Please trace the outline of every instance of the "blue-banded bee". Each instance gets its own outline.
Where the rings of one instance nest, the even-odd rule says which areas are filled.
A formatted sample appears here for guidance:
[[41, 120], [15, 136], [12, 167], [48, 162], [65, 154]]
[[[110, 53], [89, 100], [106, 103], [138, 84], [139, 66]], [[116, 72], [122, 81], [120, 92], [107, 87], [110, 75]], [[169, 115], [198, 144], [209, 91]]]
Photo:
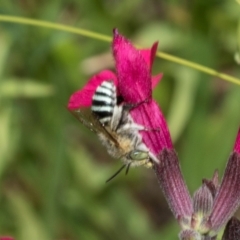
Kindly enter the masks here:
[[[87, 114], [84, 109], [80, 109], [76, 110], [77, 118], [85, 125], [93, 131], [96, 132], [104, 146], [106, 146], [109, 154], [115, 158], [119, 158], [123, 160], [125, 168], [126, 165], [128, 171], [129, 167], [139, 166], [142, 165], [148, 167], [153, 167], [152, 160], [158, 163], [158, 159], [153, 155], [142, 141], [142, 138], [139, 131], [149, 131], [148, 129], [134, 122], [131, 117], [129, 112], [133, 106], [126, 105], [118, 100], [116, 88], [112, 80], [105, 80], [97, 88], [92, 98], [91, 112]], [[119, 172], [124, 168], [121, 168]]]

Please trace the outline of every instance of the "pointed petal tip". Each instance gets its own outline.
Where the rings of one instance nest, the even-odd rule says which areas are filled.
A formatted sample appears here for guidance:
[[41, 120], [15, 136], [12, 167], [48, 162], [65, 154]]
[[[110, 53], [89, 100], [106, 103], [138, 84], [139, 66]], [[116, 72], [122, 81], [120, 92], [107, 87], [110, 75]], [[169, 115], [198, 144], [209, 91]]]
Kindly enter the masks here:
[[[130, 41], [120, 34], [117, 33], [117, 35], [115, 35], [113, 40], [112, 47], [118, 79], [118, 84], [119, 92], [122, 96], [126, 103], [129, 103], [133, 104], [141, 102], [145, 100], [151, 96], [152, 89], [151, 78], [151, 73], [147, 62], [144, 58], [139, 50], [135, 48], [133, 44]], [[114, 33], [116, 34], [116, 29]], [[131, 88], [128, 87], [131, 86]]]
[[157, 53], [158, 43], [158, 41], [157, 41], [155, 42], [154, 42], [151, 48], [151, 52], [150, 63], [150, 69], [152, 67], [156, 53]]
[[151, 48], [153, 52], [156, 52], [158, 47], [159, 41], [157, 41], [153, 43], [152, 48]]
[[161, 80], [163, 76], [163, 73], [159, 73], [158, 75], [152, 77], [152, 89], [154, 89]]
[[76, 95], [78, 94], [75, 93], [71, 95], [68, 103], [67, 108], [70, 112], [71, 111], [78, 108], [79, 107], [77, 103], [79, 101], [76, 101]]
[[205, 184], [207, 186], [211, 193], [213, 197], [214, 198], [215, 198], [217, 191], [219, 187], [218, 174], [219, 176], [217, 168], [214, 172], [212, 179], [210, 180], [204, 178], [202, 181], [202, 184]]
[[117, 28], [113, 28], [113, 33], [114, 37], [118, 35], [119, 35], [118, 29]]

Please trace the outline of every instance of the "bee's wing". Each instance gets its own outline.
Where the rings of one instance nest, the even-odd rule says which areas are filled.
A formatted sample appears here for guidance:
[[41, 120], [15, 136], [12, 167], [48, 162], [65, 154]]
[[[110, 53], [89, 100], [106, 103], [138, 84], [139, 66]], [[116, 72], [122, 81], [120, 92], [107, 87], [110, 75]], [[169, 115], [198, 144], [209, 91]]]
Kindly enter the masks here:
[[92, 112], [91, 109], [87, 108], [82, 108], [74, 111], [70, 111], [80, 122], [92, 131], [97, 134], [101, 133], [102, 134], [108, 139], [110, 139], [115, 145], [117, 148], [119, 145], [119, 144], [115, 137], [106, 129]]

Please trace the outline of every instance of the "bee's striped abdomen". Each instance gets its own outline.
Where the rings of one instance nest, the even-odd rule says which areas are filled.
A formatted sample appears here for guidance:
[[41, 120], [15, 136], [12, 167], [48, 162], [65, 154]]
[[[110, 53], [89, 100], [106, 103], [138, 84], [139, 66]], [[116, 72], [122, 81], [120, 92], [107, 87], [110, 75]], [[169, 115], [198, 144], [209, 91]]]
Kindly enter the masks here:
[[98, 117], [99, 121], [103, 124], [107, 124], [110, 122], [113, 115], [114, 107], [115, 107], [117, 103], [116, 88], [113, 82], [114, 81], [103, 81], [97, 88], [93, 96], [91, 109], [94, 114]]

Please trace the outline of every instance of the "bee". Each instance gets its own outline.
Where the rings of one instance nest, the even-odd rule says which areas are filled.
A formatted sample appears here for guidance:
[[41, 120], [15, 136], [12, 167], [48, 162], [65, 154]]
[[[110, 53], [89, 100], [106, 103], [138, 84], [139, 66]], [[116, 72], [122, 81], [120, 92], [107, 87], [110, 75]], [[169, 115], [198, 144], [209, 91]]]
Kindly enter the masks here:
[[123, 159], [124, 165], [111, 179], [117, 175], [124, 167], [127, 167], [126, 174], [130, 167], [140, 166], [142, 165], [149, 168], [153, 166], [153, 161], [159, 163], [158, 159], [154, 156], [143, 142], [139, 131], [150, 131], [147, 128], [134, 122], [130, 114], [130, 110], [136, 106], [124, 104], [117, 95], [117, 91], [113, 81], [109, 80], [105, 80], [97, 87], [93, 95], [91, 109], [90, 113], [86, 114], [86, 110], [82, 109], [82, 108], [75, 111], [77, 119], [97, 134], [103, 144], [107, 149], [108, 153], [115, 158]]

